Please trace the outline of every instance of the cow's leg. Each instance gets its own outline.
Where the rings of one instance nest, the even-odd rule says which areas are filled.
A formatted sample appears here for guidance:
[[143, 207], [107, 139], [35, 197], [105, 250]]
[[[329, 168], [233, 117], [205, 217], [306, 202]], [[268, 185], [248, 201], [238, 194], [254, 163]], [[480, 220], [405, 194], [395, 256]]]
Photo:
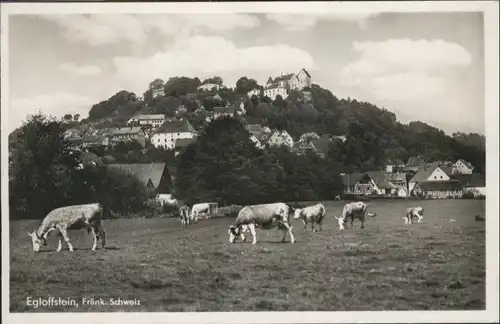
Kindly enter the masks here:
[[105, 242], [105, 238], [106, 234], [101, 224], [99, 224], [98, 227], [98, 233], [99, 237], [101, 240], [102, 244], [102, 248], [104, 249], [106, 244]]
[[423, 218], [421, 215], [417, 214], [418, 219], [418, 223], [421, 223], [422, 222], [422, 218]]
[[293, 228], [290, 224], [286, 223], [284, 223], [284, 225], [287, 230], [286, 232], [285, 230], [285, 234], [283, 238], [283, 242], [285, 241], [286, 237], [286, 236], [287, 231], [290, 235], [290, 237], [291, 243], [295, 243], [295, 240], [293, 232]]
[[315, 225], [315, 220], [311, 220], [311, 227], [313, 232], [316, 232]]
[[353, 228], [353, 225], [355, 216], [352, 216], [351, 219], [351, 228]]
[[64, 227], [59, 227], [59, 229], [68, 247], [69, 251], [73, 252], [74, 250], [71, 244], [67, 233], [67, 229]]
[[91, 227], [92, 233], [94, 237], [92, 249], [92, 251], [95, 251], [97, 247], [97, 243], [99, 234], [99, 229], [94, 227]]
[[306, 219], [302, 219], [304, 227], [304, 232], [307, 232], [307, 223]]
[[339, 228], [339, 230], [344, 230], [345, 226], [344, 228], [344, 220], [342, 219], [338, 219], [337, 217]]
[[248, 224], [247, 226], [250, 231], [253, 238], [252, 240], [252, 244], [256, 244], [257, 242], [256, 233], [255, 224], [251, 223], [252, 224]]
[[63, 237], [61, 233], [59, 233], [58, 238], [59, 236], [58, 243], [58, 247], [56, 251], [59, 252], [62, 250], [62, 241]]

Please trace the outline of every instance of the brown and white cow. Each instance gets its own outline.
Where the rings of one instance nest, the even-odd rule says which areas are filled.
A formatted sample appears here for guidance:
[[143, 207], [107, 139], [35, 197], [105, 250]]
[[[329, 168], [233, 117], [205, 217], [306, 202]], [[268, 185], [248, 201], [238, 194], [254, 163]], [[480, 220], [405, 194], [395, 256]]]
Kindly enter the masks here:
[[50, 232], [54, 230], [59, 230], [60, 237], [57, 252], [62, 251], [62, 239], [63, 237], [70, 251], [74, 251], [68, 236], [67, 230], [86, 229], [93, 232], [94, 239], [92, 251], [96, 250], [98, 240], [101, 239], [103, 249], [105, 246], [105, 232], [101, 226], [103, 211], [102, 205], [98, 203], [77, 205], [62, 207], [52, 210], [44, 219], [39, 227], [29, 234], [32, 239], [33, 252], [39, 252], [42, 245], [46, 245], [46, 240]]
[[316, 233], [315, 224], [319, 225], [320, 232], [322, 230], [322, 224], [326, 211], [326, 207], [321, 203], [317, 204], [313, 205], [300, 209], [301, 208], [295, 209], [294, 215], [294, 219], [298, 220], [301, 219], [304, 225], [304, 231], [307, 231], [307, 225], [310, 224], [312, 231]]
[[229, 228], [228, 232], [229, 236], [229, 242], [233, 244], [238, 237], [243, 241], [245, 241], [245, 237], [243, 233], [249, 230], [253, 236], [252, 244], [256, 244], [257, 240], [256, 235], [256, 228], [260, 228], [266, 230], [276, 228], [284, 233], [282, 242], [284, 242], [288, 232], [290, 236], [291, 243], [296, 242], [293, 234], [293, 228], [290, 224], [290, 213], [291, 209], [286, 203], [273, 203], [269, 204], [264, 204], [247, 206], [240, 210], [236, 219], [233, 224]]
[[351, 228], [353, 227], [354, 219], [360, 220], [361, 224], [361, 228], [364, 228], [364, 223], [366, 220], [366, 216], [372, 217], [376, 217], [378, 215], [375, 213], [367, 213], [367, 205], [363, 202], [359, 201], [357, 202], [352, 202], [345, 205], [342, 211], [342, 215], [340, 217], [334, 216], [338, 221], [339, 226], [340, 230], [345, 229], [348, 219], [350, 219], [351, 223]]
[[413, 218], [417, 218], [417, 223], [421, 223], [423, 218], [424, 210], [422, 207], [418, 206], [419, 207], [413, 207], [407, 208], [406, 215], [402, 218], [405, 220], [405, 224], [412, 224], [412, 220]]

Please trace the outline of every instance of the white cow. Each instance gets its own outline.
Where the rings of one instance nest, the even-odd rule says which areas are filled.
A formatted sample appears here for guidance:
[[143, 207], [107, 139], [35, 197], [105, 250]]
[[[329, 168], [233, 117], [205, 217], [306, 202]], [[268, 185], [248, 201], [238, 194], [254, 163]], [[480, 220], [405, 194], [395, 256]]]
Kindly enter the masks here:
[[300, 209], [295, 209], [294, 215], [294, 219], [298, 220], [301, 219], [304, 225], [304, 231], [307, 231], [307, 226], [309, 222], [314, 233], [316, 231], [314, 225], [317, 224], [319, 225], [320, 231], [322, 231], [322, 222], [324, 218], [326, 211], [326, 207], [321, 203], [313, 205]]
[[200, 213], [201, 214], [206, 214], [208, 219], [209, 217], [210, 219], [210, 204], [208, 203], [201, 203], [193, 205], [192, 210], [191, 208], [190, 221], [196, 222], [197, 221], [198, 221]]
[[339, 226], [340, 230], [344, 230], [348, 219], [350, 218], [351, 222], [351, 228], [353, 227], [354, 219], [356, 218], [360, 220], [361, 224], [361, 228], [364, 228], [364, 223], [366, 220], [366, 216], [374, 217], [378, 215], [375, 213], [367, 213], [367, 205], [363, 202], [360, 201], [356, 202], [352, 202], [345, 205], [343, 209], [341, 217], [334, 216], [338, 221]]
[[267, 230], [276, 227], [284, 233], [282, 242], [284, 242], [288, 232], [290, 236], [291, 243], [296, 242], [293, 234], [293, 228], [290, 224], [290, 213], [291, 209], [286, 203], [272, 203], [270, 204], [264, 204], [247, 206], [240, 210], [236, 219], [233, 224], [229, 228], [228, 232], [229, 236], [229, 242], [233, 244], [238, 237], [243, 241], [245, 241], [245, 237], [243, 233], [249, 230], [253, 236], [252, 244], [256, 244], [256, 227]]
[[74, 251], [67, 234], [67, 230], [76, 229], [83, 229], [85, 228], [93, 233], [94, 239], [92, 251], [96, 250], [98, 240], [102, 238], [102, 247], [105, 248], [105, 232], [101, 226], [103, 210], [102, 204], [97, 203], [77, 205], [62, 207], [52, 210], [44, 219], [39, 227], [28, 235], [32, 238], [33, 252], [39, 252], [42, 245], [46, 245], [46, 240], [50, 232], [58, 229], [60, 233], [59, 244], [56, 252], [62, 251], [62, 239], [63, 237], [70, 251]]
[[419, 207], [413, 207], [407, 208], [406, 215], [402, 218], [405, 220], [405, 224], [412, 224], [412, 220], [415, 216], [418, 220], [416, 221], [419, 223], [421, 223], [423, 218], [424, 210], [422, 207], [418, 206]]

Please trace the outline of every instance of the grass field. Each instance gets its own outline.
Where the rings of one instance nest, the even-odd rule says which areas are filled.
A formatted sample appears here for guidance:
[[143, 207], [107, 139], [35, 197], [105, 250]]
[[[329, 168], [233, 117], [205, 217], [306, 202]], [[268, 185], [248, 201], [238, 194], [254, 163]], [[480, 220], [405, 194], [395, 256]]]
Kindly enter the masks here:
[[[339, 215], [344, 202], [329, 202], [323, 232], [305, 234], [301, 223], [293, 221], [297, 243], [280, 243], [281, 234], [274, 230], [257, 230], [258, 245], [250, 245], [251, 237], [244, 243], [229, 244], [227, 230], [233, 219], [227, 218], [204, 220], [184, 230], [177, 219], [135, 219], [104, 221], [104, 227], [107, 233], [107, 249], [91, 252], [92, 235], [84, 231], [70, 233], [75, 252], [64, 251], [56, 254], [57, 237], [51, 237], [44, 251], [34, 255], [27, 232], [35, 227], [37, 221], [15, 221], [10, 224], [11, 267], [10, 272], [10, 312], [94, 311], [250, 311], [423, 310], [485, 310], [485, 223], [473, 220], [476, 213], [485, 217], [485, 200], [444, 200], [440, 201], [369, 201], [369, 210], [378, 214], [377, 218], [369, 219], [362, 231], [358, 222], [340, 233], [332, 215]], [[35, 308], [26, 305], [28, 298], [73, 298], [79, 302], [78, 308], [56, 306]], [[80, 300], [84, 298], [118, 298], [141, 300], [138, 306], [103, 305], [83, 306]], [[402, 218], [406, 206], [419, 205], [426, 209], [423, 224], [405, 225]]]

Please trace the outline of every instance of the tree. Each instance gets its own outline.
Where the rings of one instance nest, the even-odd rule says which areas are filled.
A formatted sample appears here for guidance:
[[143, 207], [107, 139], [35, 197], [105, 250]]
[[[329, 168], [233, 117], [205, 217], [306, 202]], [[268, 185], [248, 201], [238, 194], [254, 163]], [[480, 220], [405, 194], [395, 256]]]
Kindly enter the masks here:
[[67, 176], [72, 173], [73, 168], [78, 164], [76, 155], [66, 149], [66, 144], [63, 137], [64, 130], [61, 124], [53, 119], [40, 113], [30, 117], [19, 130], [19, 136], [15, 140], [10, 161], [10, 203], [12, 210], [12, 217], [42, 217], [49, 211], [57, 206], [62, 205], [67, 198], [67, 192], [65, 188], [71, 185], [71, 177]]
[[239, 94], [246, 94], [250, 91], [254, 89], [259, 89], [261, 88], [258, 84], [256, 80], [252, 79], [248, 79], [247, 77], [241, 77], [236, 83], [236, 85], [235, 92]]
[[71, 121], [73, 118], [74, 117], [70, 114], [65, 114], [63, 118], [65, 121]]
[[155, 79], [149, 83], [149, 90], [158, 89], [164, 88], [165, 83], [162, 79], [158, 78]]
[[77, 122], [78, 122], [80, 118], [80, 114], [76, 114], [72, 117], [74, 117], [74, 121]]

